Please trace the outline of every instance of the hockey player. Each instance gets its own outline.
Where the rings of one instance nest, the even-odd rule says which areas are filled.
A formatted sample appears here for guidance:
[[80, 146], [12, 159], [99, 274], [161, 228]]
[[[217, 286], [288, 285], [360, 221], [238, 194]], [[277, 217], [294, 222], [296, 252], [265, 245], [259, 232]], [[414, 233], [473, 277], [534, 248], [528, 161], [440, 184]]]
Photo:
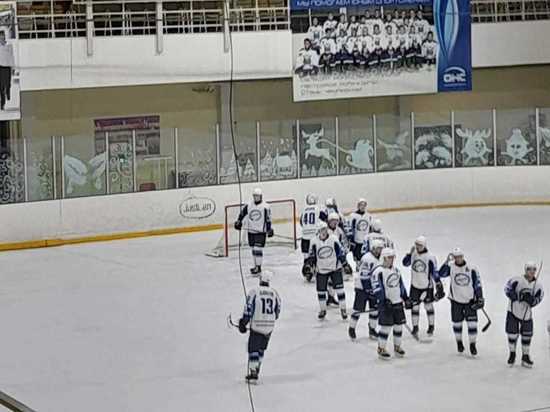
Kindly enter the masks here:
[[357, 22], [357, 17], [353, 14], [350, 18], [350, 24], [349, 22], [347, 33], [348, 37], [358, 37], [359, 35], [359, 22]]
[[407, 53], [409, 49], [410, 45], [410, 40], [408, 35], [406, 31], [406, 27], [404, 25], [400, 25], [398, 30], [398, 34], [397, 36], [399, 44], [398, 55], [398, 63], [401, 68], [406, 66]]
[[329, 29], [333, 32], [336, 28], [338, 24], [338, 23], [334, 18], [334, 17], [333, 13], [329, 13], [328, 16], [327, 20], [325, 21], [323, 25], [323, 29], [326, 35], [327, 29]]
[[301, 76], [304, 76], [312, 74], [317, 74], [319, 68], [318, 55], [316, 51], [311, 47], [311, 42], [307, 37], [304, 41], [304, 47], [299, 50], [296, 64], [295, 73]]
[[[411, 250], [403, 259], [402, 264], [406, 267], [411, 267], [411, 284], [409, 296], [412, 302], [412, 323], [413, 325], [412, 334], [418, 337], [420, 304], [423, 303], [425, 308], [428, 320], [428, 325], [427, 335], [433, 335], [434, 331], [434, 300], [441, 300], [444, 296], [443, 286], [436, 273], [437, 267], [436, 258], [428, 251], [426, 238], [420, 235], [415, 241], [414, 245]], [[434, 296], [434, 284], [436, 285], [437, 291], [435, 298]]]
[[361, 261], [363, 242], [369, 231], [372, 219], [366, 210], [367, 202], [364, 198], [360, 198], [357, 203], [357, 210], [350, 215], [348, 225], [348, 229], [349, 248], [357, 262]]
[[451, 302], [451, 316], [453, 324], [453, 328], [457, 344], [457, 349], [460, 354], [464, 351], [464, 347], [462, 338], [463, 322], [467, 322], [470, 347], [470, 352], [473, 356], [477, 355], [476, 341], [477, 335], [477, 323], [478, 321], [477, 310], [484, 308], [484, 302], [481, 282], [479, 273], [477, 269], [466, 262], [464, 258], [464, 254], [460, 248], [455, 248], [448, 256], [446, 261], [441, 267], [438, 274], [440, 278], [450, 277], [449, 298]]
[[252, 249], [252, 254], [254, 262], [254, 267], [249, 270], [254, 275], [260, 274], [263, 257], [263, 248], [265, 247], [266, 237], [273, 237], [274, 233], [272, 228], [271, 211], [269, 204], [263, 201], [263, 195], [260, 187], [253, 190], [253, 201], [243, 207], [234, 226], [236, 230], [240, 231], [243, 226], [243, 220], [247, 217], [247, 224], [245, 227], [248, 232], [248, 241], [249, 245]]
[[410, 25], [409, 30], [409, 48], [406, 55], [406, 62], [408, 67], [417, 69], [421, 66], [422, 62], [422, 49], [420, 37], [416, 33], [416, 28], [414, 25]]
[[425, 40], [427, 37], [432, 28], [428, 21], [424, 19], [422, 10], [418, 10], [416, 14], [416, 18], [413, 20], [411, 20], [411, 24], [414, 24], [416, 28], [416, 32], [421, 39], [421, 41]]
[[317, 236], [318, 228], [321, 221], [321, 213], [318, 201], [317, 196], [313, 194], [308, 194], [306, 197], [306, 205], [303, 210], [300, 219], [300, 223], [302, 230], [301, 248], [304, 258], [304, 264], [302, 268], [302, 273], [308, 282], [313, 278], [313, 271], [307, 271], [305, 267], [305, 262], [309, 255], [310, 246], [311, 240]]
[[346, 320], [347, 316], [345, 296], [342, 273], [342, 268], [346, 273], [351, 274], [351, 268], [346, 261], [345, 255], [341, 244], [335, 236], [329, 233], [327, 225], [323, 222], [319, 226], [318, 236], [312, 240], [311, 244], [309, 257], [306, 266], [310, 268], [316, 267], [317, 272], [316, 279], [317, 292], [320, 307], [320, 311], [318, 315], [318, 319], [324, 319], [326, 315], [328, 294], [327, 290], [329, 278], [331, 280], [337, 295], [341, 313], [342, 319]]
[[258, 380], [261, 364], [263, 359], [264, 353], [267, 348], [275, 323], [279, 316], [281, 308], [281, 300], [276, 290], [270, 286], [271, 275], [268, 271], [260, 274], [260, 280], [259, 287], [254, 288], [248, 292], [245, 309], [242, 317], [239, 321], [239, 331], [243, 334], [247, 332], [247, 326], [250, 322], [248, 346], [248, 374], [245, 378], [250, 382], [255, 382]]
[[506, 330], [510, 352], [508, 360], [508, 365], [512, 366], [515, 362], [516, 354], [516, 344], [518, 339], [518, 335], [521, 334], [522, 351], [522, 366], [530, 368], [534, 365], [529, 354], [530, 345], [533, 332], [532, 308], [539, 304], [542, 300], [544, 295], [542, 287], [537, 281], [536, 275], [537, 269], [537, 265], [532, 262], [525, 263], [525, 272], [523, 276], [517, 276], [510, 279], [505, 286], [505, 294], [510, 300], [506, 320]]
[[379, 24], [375, 24], [373, 30], [373, 43], [372, 50], [370, 54], [369, 67], [380, 69], [387, 49], [387, 41], [384, 34], [382, 34]]
[[378, 322], [379, 326], [378, 337], [378, 354], [381, 359], [388, 359], [390, 356], [386, 349], [387, 342], [390, 332], [393, 327], [393, 334], [394, 352], [397, 357], [403, 357], [405, 353], [401, 346], [402, 334], [402, 325], [406, 323], [406, 319], [404, 309], [404, 303], [406, 309], [411, 309], [411, 303], [408, 297], [399, 269], [393, 264], [396, 256], [394, 250], [389, 248], [384, 248], [381, 253], [382, 265], [375, 268], [371, 276], [375, 293], [377, 297], [377, 303], [379, 311], [379, 315]]
[[335, 198], [330, 197], [326, 199], [325, 203], [325, 207], [321, 216], [323, 220], [327, 223], [328, 223], [328, 217], [330, 213], [334, 213], [338, 214], [339, 218], [339, 224], [338, 224], [344, 231], [344, 216], [339, 212], [336, 200]]
[[384, 56], [383, 58], [386, 68], [393, 72], [396, 66], [398, 61], [399, 45], [399, 39], [394, 28], [393, 22], [392, 24], [387, 24], [385, 28], [386, 29], [386, 33], [385, 37], [387, 42]]
[[336, 64], [336, 43], [333, 37], [333, 33], [332, 29], [328, 28], [325, 31], [325, 37], [322, 38], [320, 44], [320, 59], [319, 66], [321, 70], [325, 73], [330, 73], [335, 68]]
[[378, 239], [382, 241], [385, 247], [394, 249], [394, 245], [392, 241], [387, 234], [383, 233], [382, 228], [381, 219], [373, 219], [370, 228], [370, 232], [365, 237], [363, 242], [362, 253], [363, 254], [367, 253], [370, 249], [370, 244], [374, 239]]
[[356, 327], [362, 312], [365, 312], [367, 300], [369, 304], [369, 337], [372, 339], [377, 339], [377, 334], [376, 329], [378, 316], [377, 307], [377, 301], [376, 297], [373, 293], [371, 276], [374, 269], [381, 264], [380, 257], [384, 245], [380, 240], [374, 240], [371, 244], [371, 250], [362, 257], [360, 264], [358, 273], [355, 277], [354, 283], [355, 295], [348, 333], [351, 339], [356, 339]]
[[324, 35], [324, 28], [320, 25], [317, 17], [313, 17], [312, 25], [308, 28], [307, 38], [311, 41], [312, 49], [319, 53], [320, 47], [320, 42]]
[[347, 36], [348, 30], [349, 23], [348, 25], [347, 19], [345, 14], [341, 14], [339, 20], [339, 22], [336, 28], [336, 37], [339, 38], [344, 38], [344, 40]]
[[433, 38], [433, 32], [429, 32], [426, 39], [422, 45], [422, 56], [425, 63], [428, 67], [435, 66], [436, 62], [437, 50], [437, 44]]

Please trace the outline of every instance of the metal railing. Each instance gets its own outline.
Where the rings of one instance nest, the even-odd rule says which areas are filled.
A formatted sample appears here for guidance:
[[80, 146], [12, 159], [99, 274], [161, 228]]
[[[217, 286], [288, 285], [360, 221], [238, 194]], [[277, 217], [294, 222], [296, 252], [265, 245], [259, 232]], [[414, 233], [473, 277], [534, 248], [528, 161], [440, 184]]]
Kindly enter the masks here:
[[545, 20], [550, 19], [550, 0], [472, 0], [470, 5], [472, 19], [472, 23], [498, 22], [522, 21], [537, 20]]
[[88, 15], [83, 6], [85, 2], [74, 2], [72, 7], [65, 13], [34, 13], [20, 14], [17, 21], [19, 38], [32, 38], [85, 37], [87, 33], [87, 22], [92, 24], [92, 32], [94, 36], [123, 36], [156, 34], [158, 27], [157, 23], [161, 21], [163, 34], [222, 32], [226, 18], [234, 31], [288, 30], [290, 26], [288, 2], [284, 0], [265, 5], [256, 0], [254, 4], [236, 4], [230, 8], [226, 17], [222, 1], [202, 2], [187, 0], [161, 2], [162, 7], [157, 8], [158, 2], [150, 0], [138, 3], [126, 0], [122, 2], [95, 1], [89, 6]]

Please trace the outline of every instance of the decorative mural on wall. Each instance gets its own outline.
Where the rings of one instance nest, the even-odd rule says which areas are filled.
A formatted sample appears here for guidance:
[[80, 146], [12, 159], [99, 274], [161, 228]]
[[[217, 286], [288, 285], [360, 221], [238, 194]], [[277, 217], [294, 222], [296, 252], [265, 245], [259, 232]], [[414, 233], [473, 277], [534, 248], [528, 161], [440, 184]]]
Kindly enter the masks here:
[[25, 200], [25, 196], [24, 165], [23, 161], [12, 155], [8, 151], [0, 152], [0, 203], [10, 203], [21, 202]]
[[492, 138], [493, 136], [492, 129], [472, 129], [455, 126], [455, 166], [460, 167], [485, 166], [493, 163], [493, 147]]
[[415, 165], [417, 169], [423, 169], [444, 168], [452, 166], [452, 148], [451, 127], [446, 125], [440, 126], [415, 127]]
[[379, 171], [393, 171], [411, 169], [411, 152], [409, 131], [402, 131], [390, 139], [386, 139], [382, 137], [378, 137], [377, 144], [379, 149], [378, 168]]

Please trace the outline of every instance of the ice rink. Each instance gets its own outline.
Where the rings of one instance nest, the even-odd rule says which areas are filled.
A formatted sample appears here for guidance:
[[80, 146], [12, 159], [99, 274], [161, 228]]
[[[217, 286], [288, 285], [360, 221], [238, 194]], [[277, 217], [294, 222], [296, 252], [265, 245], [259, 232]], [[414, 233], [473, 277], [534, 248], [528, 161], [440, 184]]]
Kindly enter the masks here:
[[[246, 337], [225, 323], [229, 312], [238, 319], [244, 302], [236, 255], [227, 259], [207, 257], [203, 254], [215, 245], [221, 232], [201, 233], [0, 253], [0, 321], [4, 329], [0, 343], [0, 388], [40, 412], [77, 412], [226, 411], [245, 412], [250, 410], [244, 375], [246, 366]], [[278, 289], [284, 304], [264, 362], [260, 384], [252, 389], [257, 412], [392, 411], [520, 411], [550, 407], [550, 349], [547, 323], [550, 318], [550, 208], [542, 207], [477, 208], [381, 214], [383, 226], [395, 241], [399, 263], [417, 235], [426, 234], [429, 248], [441, 262], [455, 245], [464, 249], [466, 260], [480, 269], [487, 309], [493, 323], [489, 330], [478, 337], [478, 358], [457, 354], [450, 321], [450, 306], [447, 299], [436, 304], [436, 332], [432, 344], [417, 343], [405, 330], [403, 346], [407, 353], [405, 359], [378, 360], [375, 342], [366, 339], [367, 315], [360, 319], [357, 342], [348, 340], [347, 326], [333, 308], [323, 323], [317, 320], [318, 305], [314, 285], [303, 282], [300, 272], [301, 254], [285, 248], [267, 249], [264, 268], [274, 271], [273, 286]], [[504, 324], [507, 300], [502, 290], [508, 277], [522, 273], [525, 260], [542, 260], [547, 263], [540, 280], [548, 292], [545, 300], [534, 310], [535, 330], [531, 354], [536, 366], [531, 370], [505, 365], [508, 353]], [[353, 304], [352, 282], [346, 282], [348, 308]], [[248, 251], [244, 253], [244, 269], [247, 273], [251, 261]], [[422, 308], [420, 329], [426, 332], [426, 317]], [[257, 284], [257, 279], [247, 278], [247, 287]], [[404, 271], [407, 286], [410, 273]]]

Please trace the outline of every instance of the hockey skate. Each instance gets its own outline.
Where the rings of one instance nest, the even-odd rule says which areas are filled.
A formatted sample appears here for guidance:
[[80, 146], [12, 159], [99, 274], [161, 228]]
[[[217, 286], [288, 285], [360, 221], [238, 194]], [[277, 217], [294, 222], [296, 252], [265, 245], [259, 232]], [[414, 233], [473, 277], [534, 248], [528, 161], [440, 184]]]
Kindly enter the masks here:
[[434, 325], [429, 325], [427, 332], [428, 337], [429, 336], [433, 336], [434, 332]]
[[321, 320], [325, 318], [327, 313], [326, 310], [320, 310], [318, 314], [318, 319]]
[[378, 338], [378, 333], [377, 333], [375, 328], [373, 328], [369, 327], [369, 338], [372, 340], [377, 340]]
[[341, 309], [341, 316], [343, 320], [347, 320], [348, 317], [346, 309]]
[[414, 325], [412, 330], [411, 333], [414, 337], [418, 338], [419, 327], [416, 325]]
[[478, 352], [477, 351], [476, 344], [474, 343], [470, 343], [470, 352], [472, 356], [476, 356]]
[[256, 369], [250, 369], [248, 374], [245, 378], [247, 382], [252, 383], [257, 383], [259, 377], [258, 372]]
[[522, 366], [528, 368], [532, 368], [534, 363], [532, 361], [530, 358], [530, 356], [526, 354], [525, 353], [522, 357]]
[[394, 352], [396, 356], [396, 357], [400, 357], [400, 358], [404, 357], [405, 353], [405, 351], [400, 347], [402, 346], [395, 345], [394, 348]]
[[387, 351], [385, 348], [378, 347], [377, 351], [379, 358], [385, 360], [389, 360], [391, 356]]
[[459, 353], [463, 353], [465, 348], [464, 347], [463, 342], [461, 341], [457, 341], [457, 349]]
[[356, 339], [356, 333], [355, 328], [349, 327], [348, 330], [348, 334], [351, 339], [354, 340]]
[[261, 266], [257, 265], [256, 266], [250, 269], [250, 273], [253, 275], [259, 275], [261, 272]]
[[509, 366], [513, 366], [515, 364], [516, 354], [515, 352], [510, 352], [510, 354], [507, 363]]

